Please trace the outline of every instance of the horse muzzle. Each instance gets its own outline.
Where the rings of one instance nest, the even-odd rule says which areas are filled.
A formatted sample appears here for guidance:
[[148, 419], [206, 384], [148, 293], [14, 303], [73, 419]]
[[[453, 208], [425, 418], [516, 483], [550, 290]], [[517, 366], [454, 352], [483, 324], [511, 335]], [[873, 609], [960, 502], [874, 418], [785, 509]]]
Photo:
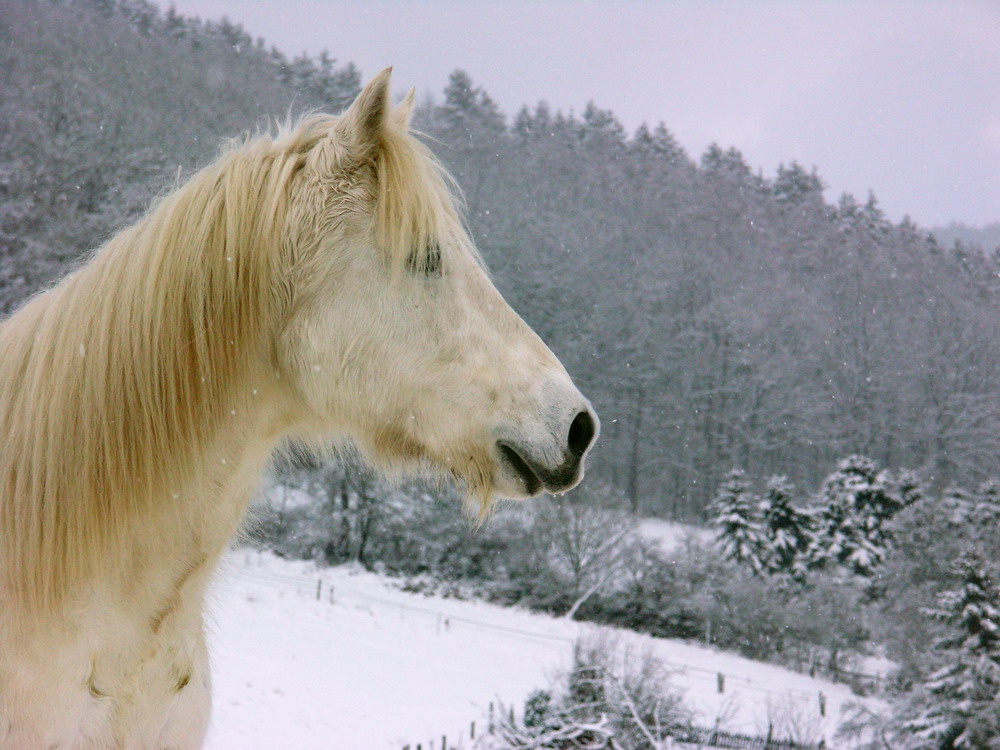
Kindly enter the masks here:
[[589, 405], [576, 412], [569, 424], [556, 431], [558, 438], [558, 446], [554, 451], [552, 445], [539, 445], [538, 441], [522, 440], [512, 437], [498, 440], [496, 445], [504, 470], [515, 477], [523, 489], [524, 496], [531, 497], [546, 491], [553, 494], [564, 493], [576, 486], [583, 477], [585, 459], [597, 436], [599, 429], [599, 421]]

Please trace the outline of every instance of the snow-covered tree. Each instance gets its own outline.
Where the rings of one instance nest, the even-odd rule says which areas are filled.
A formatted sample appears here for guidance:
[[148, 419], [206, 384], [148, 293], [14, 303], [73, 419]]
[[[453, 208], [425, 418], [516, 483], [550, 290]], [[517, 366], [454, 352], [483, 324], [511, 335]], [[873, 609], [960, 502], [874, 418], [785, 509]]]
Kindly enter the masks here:
[[504, 130], [504, 118], [496, 104], [482, 88], [474, 84], [469, 74], [462, 70], [455, 70], [449, 76], [449, 81], [444, 91], [445, 100], [442, 111], [445, 126], [454, 131], [454, 135], [470, 139], [478, 136], [487, 138]]
[[896, 490], [899, 498], [902, 503], [903, 508], [907, 508], [925, 499], [925, 490], [922, 481], [917, 473], [907, 469], [903, 469], [897, 473]]
[[631, 144], [631, 148], [638, 158], [645, 160], [649, 159], [658, 160], [672, 165], [686, 163], [688, 158], [683, 148], [672, 134], [661, 121], [652, 130], [644, 123], [637, 130]]
[[784, 573], [799, 581], [804, 580], [808, 572], [814, 536], [812, 514], [796, 507], [792, 502], [793, 487], [784, 476], [774, 476], [769, 482], [760, 509], [769, 569], [773, 572]]
[[783, 204], [800, 204], [809, 199], [822, 200], [823, 183], [817, 174], [814, 167], [811, 172], [807, 172], [804, 167], [793, 160], [787, 168], [783, 163], [779, 165], [776, 176], [772, 184], [772, 192], [776, 200]]
[[993, 748], [1000, 733], [1000, 593], [987, 572], [984, 558], [970, 549], [963, 553], [954, 566], [960, 585], [939, 595], [935, 607], [925, 610], [925, 614], [946, 626], [947, 632], [934, 643], [935, 656], [942, 665], [930, 674], [904, 707], [904, 731], [921, 741], [919, 748]]
[[856, 455], [842, 460], [834, 473], [825, 480], [819, 494], [818, 545], [818, 561], [828, 560], [844, 566], [855, 574], [869, 576], [884, 559], [892, 536], [887, 524], [904, 506], [890, 474], [885, 471], [879, 471], [872, 460]]
[[996, 479], [989, 479], [978, 486], [976, 494], [977, 501], [983, 503], [988, 503], [993, 505], [1000, 506], [1000, 482]]
[[748, 483], [743, 470], [732, 470], [720, 487], [711, 506], [711, 524], [717, 528], [717, 541], [725, 556], [738, 564], [746, 564], [757, 574], [762, 573], [766, 567], [761, 525], [757, 516], [756, 500], [750, 491]]
[[650, 653], [638, 654], [605, 637], [575, 643], [572, 666], [557, 686], [557, 690], [536, 690], [528, 696], [521, 716], [503, 706], [476, 746], [486, 750], [547, 750], [553, 748], [599, 750], [664, 750], [675, 745], [672, 738], [690, 726], [691, 714], [683, 705], [682, 697], [669, 683], [669, 670]]
[[971, 499], [971, 508], [969, 514], [969, 519], [977, 530], [995, 533], [996, 529], [1000, 528], [1000, 484], [993, 480], [988, 480], [980, 485]]

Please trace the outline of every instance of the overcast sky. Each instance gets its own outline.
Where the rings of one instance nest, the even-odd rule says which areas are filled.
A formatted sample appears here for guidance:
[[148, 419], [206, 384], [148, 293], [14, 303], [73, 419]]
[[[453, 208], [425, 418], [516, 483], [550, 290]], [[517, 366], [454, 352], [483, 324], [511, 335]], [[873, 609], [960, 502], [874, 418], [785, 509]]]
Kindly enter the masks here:
[[367, 78], [386, 65], [394, 65], [394, 85], [400, 93], [410, 86], [439, 97], [451, 69], [463, 68], [512, 116], [522, 104], [546, 100], [557, 109], [581, 111], [589, 100], [612, 110], [630, 131], [643, 122], [663, 121], [694, 157], [712, 142], [739, 148], [752, 166], [771, 176], [779, 163], [794, 160], [818, 168], [832, 200], [845, 190], [864, 200], [870, 187], [893, 220], [908, 214], [927, 227], [957, 220], [976, 225], [1000, 221], [1000, 0], [954, 0], [950, 2], [830, 0], [660, 1], [510, 0], [494, 3], [451, 0], [173, 0], [181, 13], [209, 18], [227, 17], [291, 55], [326, 49], [341, 62], [353, 61]]

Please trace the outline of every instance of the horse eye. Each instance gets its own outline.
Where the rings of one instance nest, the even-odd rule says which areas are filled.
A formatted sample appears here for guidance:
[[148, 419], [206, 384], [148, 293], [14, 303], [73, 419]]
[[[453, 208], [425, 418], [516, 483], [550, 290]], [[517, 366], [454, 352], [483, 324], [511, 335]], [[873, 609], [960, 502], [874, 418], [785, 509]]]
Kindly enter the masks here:
[[430, 278], [439, 278], [442, 274], [442, 262], [440, 246], [436, 243], [430, 243], [425, 249], [423, 253], [412, 252], [409, 256], [407, 262], [407, 268], [412, 272]]

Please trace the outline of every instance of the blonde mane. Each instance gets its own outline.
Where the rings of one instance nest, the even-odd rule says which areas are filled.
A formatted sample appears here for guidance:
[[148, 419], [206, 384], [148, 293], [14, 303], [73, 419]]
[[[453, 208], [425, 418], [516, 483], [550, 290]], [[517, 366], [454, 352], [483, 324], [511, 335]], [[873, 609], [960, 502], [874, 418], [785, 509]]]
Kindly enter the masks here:
[[[0, 326], [0, 563], [0, 593], [28, 604], [52, 605], [73, 581], [86, 580], [122, 549], [151, 505], [168, 514], [170, 503], [185, 503], [173, 489], [198, 484], [213, 443], [238, 408], [252, 409], [246, 386], [259, 363], [268, 361], [271, 338], [294, 294], [287, 283], [294, 257], [286, 226], [295, 177], [305, 165], [309, 152], [332, 132], [339, 118], [314, 114], [274, 137], [260, 136], [229, 146], [222, 156], [163, 199], [134, 225], [119, 233], [56, 287], [34, 298]], [[415, 253], [423, 253], [443, 231], [473, 252], [452, 204], [448, 175], [425, 147], [399, 127], [389, 127], [377, 157], [376, 238], [397, 268]]]

